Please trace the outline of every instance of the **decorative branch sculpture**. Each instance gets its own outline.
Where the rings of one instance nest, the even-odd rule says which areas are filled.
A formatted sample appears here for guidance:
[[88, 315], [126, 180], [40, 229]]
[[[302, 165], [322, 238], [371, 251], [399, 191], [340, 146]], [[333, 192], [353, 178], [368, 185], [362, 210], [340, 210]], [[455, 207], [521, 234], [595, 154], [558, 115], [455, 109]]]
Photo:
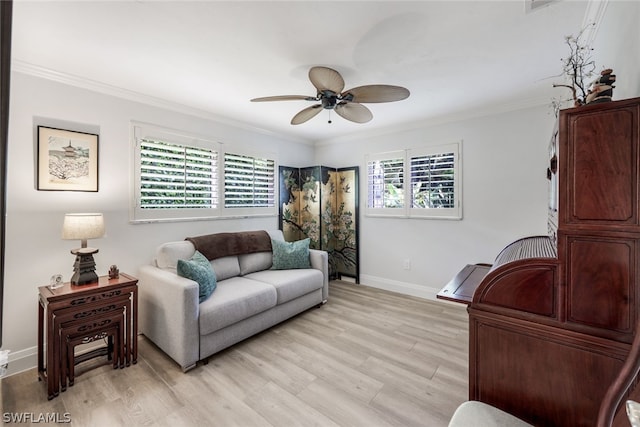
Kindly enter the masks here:
[[576, 37], [572, 36], [566, 36], [565, 41], [569, 48], [569, 56], [562, 59], [563, 67], [563, 75], [567, 76], [570, 80], [570, 84], [553, 84], [553, 87], [565, 87], [572, 90], [574, 106], [584, 105], [587, 101], [588, 89], [588, 83], [585, 83], [585, 79], [592, 78], [596, 67], [595, 62], [591, 57], [592, 48], [581, 39], [585, 31], [589, 27], [584, 27]]

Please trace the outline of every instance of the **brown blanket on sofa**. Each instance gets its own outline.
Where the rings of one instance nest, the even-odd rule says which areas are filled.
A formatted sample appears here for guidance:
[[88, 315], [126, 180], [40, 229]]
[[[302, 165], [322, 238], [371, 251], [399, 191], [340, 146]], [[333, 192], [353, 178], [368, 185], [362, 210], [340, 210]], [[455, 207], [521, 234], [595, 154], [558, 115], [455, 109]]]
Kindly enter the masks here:
[[271, 240], [269, 234], [265, 231], [248, 231], [242, 232], [219, 233], [194, 237], [187, 237], [185, 240], [192, 242], [196, 250], [202, 253], [207, 259], [211, 260], [228, 256], [260, 252], [272, 251]]

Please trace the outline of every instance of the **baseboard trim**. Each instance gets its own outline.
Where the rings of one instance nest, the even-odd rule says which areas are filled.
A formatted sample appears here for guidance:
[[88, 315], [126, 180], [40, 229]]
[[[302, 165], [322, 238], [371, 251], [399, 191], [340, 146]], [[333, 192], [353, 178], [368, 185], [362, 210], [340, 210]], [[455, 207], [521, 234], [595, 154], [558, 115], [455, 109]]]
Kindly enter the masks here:
[[[17, 374], [37, 367], [37, 346], [32, 347], [21, 350], [15, 352], [11, 351], [8, 358], [8, 365], [4, 374], [0, 376], [0, 378]], [[86, 344], [78, 354], [91, 351], [104, 346], [99, 340], [90, 344]], [[45, 346], [45, 352], [46, 350], [46, 344]]]
[[436, 299], [437, 293], [441, 290], [438, 288], [433, 288], [426, 286], [412, 283], [397, 281], [379, 277], [367, 275], [360, 275], [360, 284], [366, 286], [399, 293], [411, 296], [418, 297], [434, 301], [441, 301]]
[[11, 351], [8, 356], [8, 365], [3, 376], [9, 376], [37, 367], [37, 346], [32, 347], [21, 350], [15, 352]]

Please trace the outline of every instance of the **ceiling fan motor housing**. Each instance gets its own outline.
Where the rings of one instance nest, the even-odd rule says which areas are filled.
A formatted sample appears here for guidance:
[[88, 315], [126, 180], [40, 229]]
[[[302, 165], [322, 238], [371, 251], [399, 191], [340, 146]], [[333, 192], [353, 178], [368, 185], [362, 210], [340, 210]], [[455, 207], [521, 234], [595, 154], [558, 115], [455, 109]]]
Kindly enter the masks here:
[[323, 109], [334, 109], [336, 105], [338, 99], [338, 95], [334, 92], [329, 90], [324, 90], [318, 94], [322, 104]]

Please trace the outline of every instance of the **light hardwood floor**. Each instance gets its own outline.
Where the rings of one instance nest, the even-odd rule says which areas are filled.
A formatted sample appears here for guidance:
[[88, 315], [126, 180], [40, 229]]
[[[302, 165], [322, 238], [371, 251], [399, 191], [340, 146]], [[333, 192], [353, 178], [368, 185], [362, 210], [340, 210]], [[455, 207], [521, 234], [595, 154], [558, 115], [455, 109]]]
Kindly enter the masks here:
[[8, 414], [27, 413], [35, 419], [57, 412], [59, 419], [70, 418], [74, 426], [144, 425], [149, 426], [368, 426], [446, 426], [455, 408], [467, 398], [468, 372], [468, 322], [464, 306], [428, 301], [340, 281], [330, 283], [330, 296], [327, 305], [306, 312], [211, 357], [208, 363], [185, 373], [152, 343], [140, 336], [138, 364], [121, 370], [105, 365], [83, 372], [81, 363], [75, 385], [51, 401], [47, 401], [45, 386], [38, 381], [35, 368], [0, 380], [3, 422]]

